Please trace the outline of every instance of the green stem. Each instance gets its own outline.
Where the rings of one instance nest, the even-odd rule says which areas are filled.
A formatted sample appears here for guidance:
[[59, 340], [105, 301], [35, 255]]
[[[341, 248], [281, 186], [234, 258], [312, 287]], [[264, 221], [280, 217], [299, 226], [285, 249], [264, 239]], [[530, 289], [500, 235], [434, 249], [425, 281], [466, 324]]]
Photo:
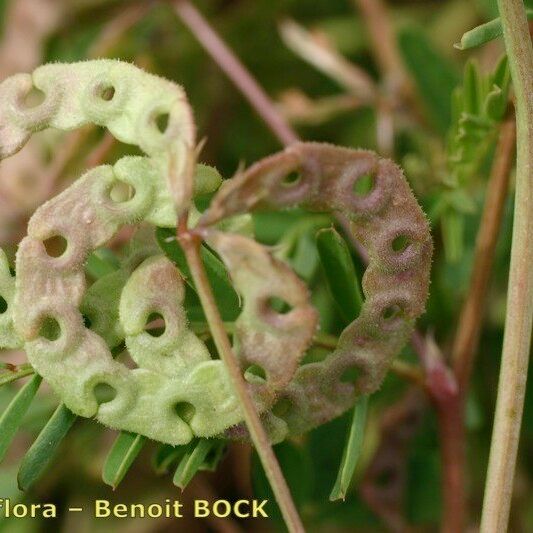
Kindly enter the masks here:
[[516, 99], [517, 141], [517, 159], [515, 205], [506, 318], [498, 393], [481, 523], [481, 533], [506, 532], [511, 501], [515, 466], [524, 400], [533, 317], [533, 241], [533, 213], [531, 169], [533, 165], [533, 58], [533, 52], [525, 10], [522, 0], [497, 0]]

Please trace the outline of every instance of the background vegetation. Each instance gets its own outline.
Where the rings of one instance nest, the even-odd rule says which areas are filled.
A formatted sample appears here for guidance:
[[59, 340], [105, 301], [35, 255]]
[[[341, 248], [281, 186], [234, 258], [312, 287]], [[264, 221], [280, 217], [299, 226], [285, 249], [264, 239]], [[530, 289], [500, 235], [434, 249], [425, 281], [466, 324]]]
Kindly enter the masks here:
[[[467, 525], [479, 525], [495, 402], [504, 323], [512, 221], [514, 137], [513, 105], [508, 103], [509, 77], [501, 39], [474, 50], [460, 51], [452, 47], [468, 29], [498, 16], [492, 0], [448, 1], [391, 0], [384, 5], [367, 0], [213, 0], [194, 3], [257, 80], [301, 138], [375, 150], [398, 161], [431, 222], [435, 247], [429, 308], [418, 324], [420, 343], [405, 347], [396, 369], [370, 399], [363, 444], [351, 487], [344, 501], [329, 502], [352, 419], [351, 413], [275, 449], [308, 531], [435, 531], [443, 522], [454, 530], [454, 512], [461, 515], [462, 496], [449, 475], [456, 467], [465, 474], [458, 486], [464, 490]], [[0, 0], [0, 78], [47, 61], [75, 61], [99, 56], [125, 59], [184, 85], [195, 112], [201, 138], [207, 138], [201, 161], [215, 166], [224, 177], [231, 177], [242, 163], [250, 163], [281, 148], [277, 138], [198, 42], [171, 3], [98, 0]], [[27, 502], [53, 501], [62, 509], [103, 497], [122, 503], [181, 499], [272, 497], [258, 461], [248, 445], [235, 442], [213, 459], [217, 466], [215, 472], [199, 472], [181, 493], [167, 473], [180, 460], [148, 442], [114, 492], [102, 480], [102, 469], [116, 434], [88, 420], [76, 420], [43, 476], [24, 493], [17, 489], [18, 463], [56, 408], [58, 400], [44, 386], [24, 417], [22, 426], [0, 467], [0, 497]], [[7, 170], [0, 168], [0, 244], [12, 257], [29, 215], [48, 195], [65, 187], [89, 164], [115, 160], [132, 149], [111, 141], [103, 132], [90, 128], [64, 137], [49, 133], [40, 135], [36, 164], [21, 152]], [[312, 288], [314, 302], [320, 312], [322, 331], [335, 336], [346, 324], [345, 311], [332, 296], [327, 275], [328, 264], [317, 248], [317, 230], [333, 225], [327, 216], [292, 211], [254, 215], [257, 239], [274, 246]], [[527, 391], [509, 531], [533, 531], [532, 480], [533, 394]], [[174, 531], [177, 524], [163, 520], [96, 522], [87, 507], [84, 513], [63, 513], [59, 523], [0, 519], [0, 531], [65, 531]], [[188, 531], [282, 531], [278, 509], [271, 503], [271, 521], [183, 520], [179, 526]], [[7, 407], [22, 382], [16, 381], [0, 386], [0, 414]], [[475, 246], [482, 227], [495, 244], [494, 254]], [[0, 363], [24, 364], [23, 353], [0, 353]], [[365, 266], [353, 246], [349, 253], [359, 280]], [[113, 252], [121, 255], [118, 241]]]

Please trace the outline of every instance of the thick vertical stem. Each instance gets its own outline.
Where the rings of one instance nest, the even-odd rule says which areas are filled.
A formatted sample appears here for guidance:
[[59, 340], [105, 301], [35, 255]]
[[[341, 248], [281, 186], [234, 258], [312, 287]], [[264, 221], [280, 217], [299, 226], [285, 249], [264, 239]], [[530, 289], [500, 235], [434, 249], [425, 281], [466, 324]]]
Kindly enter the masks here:
[[533, 166], [533, 59], [533, 52], [525, 10], [522, 0], [498, 0], [505, 42], [516, 99], [517, 137], [517, 161], [514, 218], [505, 328], [498, 393], [480, 531], [484, 533], [506, 532], [511, 502], [516, 458], [521, 424], [533, 319], [533, 207], [531, 170]]

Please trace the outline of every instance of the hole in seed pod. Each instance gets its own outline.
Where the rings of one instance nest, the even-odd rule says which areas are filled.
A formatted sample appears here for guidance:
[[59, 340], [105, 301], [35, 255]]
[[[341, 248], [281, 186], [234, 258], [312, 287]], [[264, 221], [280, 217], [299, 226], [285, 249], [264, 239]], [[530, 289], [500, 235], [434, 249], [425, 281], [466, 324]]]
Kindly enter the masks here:
[[290, 187], [294, 186], [300, 182], [301, 178], [301, 174], [297, 172], [291, 172], [282, 180], [282, 184], [283, 186]]
[[369, 194], [373, 190], [375, 182], [375, 179], [373, 175], [369, 173], [357, 177], [353, 184], [353, 191], [355, 195], [360, 196], [365, 196]]
[[393, 240], [391, 244], [393, 251], [398, 252], [402, 252], [408, 247], [411, 242], [410, 238], [404, 235], [399, 235]]
[[103, 382], [95, 385], [94, 389], [94, 393], [96, 400], [99, 405], [105, 403], [111, 402], [116, 398], [117, 392], [115, 388], [107, 383]]
[[114, 87], [111, 85], [105, 84], [101, 84], [96, 87], [95, 93], [96, 92], [97, 97], [107, 102], [111, 101], [114, 97], [116, 92]]
[[43, 241], [44, 246], [47, 254], [51, 257], [57, 258], [62, 256], [65, 252], [67, 248], [67, 240], [63, 237], [59, 235], [55, 235]]
[[181, 419], [187, 423], [190, 423], [195, 415], [196, 409], [191, 403], [187, 402], [180, 402], [175, 405], [174, 409], [176, 413]]
[[39, 89], [35, 87], [31, 87], [33, 88], [24, 96], [23, 103], [26, 108], [33, 108], [37, 107], [43, 103], [46, 97], [44, 92]]
[[160, 133], [165, 133], [167, 130], [169, 125], [170, 117], [169, 113], [168, 112], [166, 113], [162, 113], [157, 115], [155, 119], [155, 123]]
[[350, 367], [345, 369], [342, 373], [340, 377], [340, 381], [343, 383], [354, 383], [359, 375], [359, 371], [357, 367], [356, 366], [352, 366]]
[[4, 314], [7, 311], [8, 307], [7, 301], [1, 296], [0, 297], [0, 314]]
[[248, 375], [252, 375], [260, 378], [264, 381], [266, 381], [267, 377], [265, 369], [258, 365], [252, 365], [246, 369], [245, 373], [245, 377], [248, 377]]
[[267, 303], [270, 308], [276, 312], [280, 314], [286, 314], [290, 312], [293, 308], [288, 302], [279, 297], [273, 296], [268, 299]]
[[61, 333], [61, 328], [57, 320], [51, 317], [47, 317], [43, 322], [39, 331], [39, 335], [50, 341], [56, 341], [60, 337]]
[[159, 337], [163, 335], [165, 331], [166, 327], [164, 317], [159, 313], [151, 313], [148, 318], [145, 329], [146, 329], [147, 333], [153, 337]]
[[117, 203], [125, 202], [130, 200], [134, 197], [135, 193], [135, 188], [131, 185], [122, 181], [117, 180], [112, 186], [109, 192], [109, 196], [111, 200]]
[[92, 325], [92, 322], [90, 318], [86, 315], [82, 315], [84, 327], [87, 329], [90, 329]]
[[383, 310], [382, 315], [383, 319], [388, 321], [398, 317], [401, 313], [401, 309], [399, 305], [394, 304], [387, 307]]
[[288, 413], [291, 407], [291, 402], [289, 398], [284, 397], [276, 402], [272, 409], [272, 413], [276, 416], [282, 418]]

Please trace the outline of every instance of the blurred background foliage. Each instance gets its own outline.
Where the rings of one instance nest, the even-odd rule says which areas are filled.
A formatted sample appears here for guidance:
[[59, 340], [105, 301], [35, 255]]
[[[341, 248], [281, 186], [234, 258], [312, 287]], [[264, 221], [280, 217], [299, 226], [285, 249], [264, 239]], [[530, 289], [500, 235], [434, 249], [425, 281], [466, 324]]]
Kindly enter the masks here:
[[[461, 52], [452, 47], [469, 28], [498, 16], [494, 0], [388, 0], [387, 5], [401, 57], [412, 86], [412, 100], [401, 102], [394, 114], [393, 145], [384, 150], [377, 136], [379, 110], [376, 101], [367, 101], [298, 56], [280, 33], [280, 23], [291, 19], [311, 32], [313, 42], [332, 50], [363, 71], [380, 95], [391, 95], [374, 53], [367, 22], [353, 0], [203, 0], [195, 3], [272, 98], [303, 139], [388, 152], [400, 165], [432, 223], [435, 245], [430, 302], [418, 326], [434, 336], [446, 356], [449, 352], [471, 273], [476, 235], [499, 127], [506, 111], [508, 83], [504, 65], [497, 70], [504, 46], [497, 40], [475, 51]], [[351, 418], [349, 413], [300, 438], [278, 445], [275, 449], [309, 531], [383, 531], [408, 528], [413, 531], [437, 531], [442, 509], [438, 427], [432, 405], [410, 382], [391, 372], [380, 390], [371, 397], [362, 452], [346, 502], [329, 502], [329, 495], [334, 484]], [[176, 16], [171, 6], [162, 3], [103, 0], [38, 0], [32, 8], [58, 12], [38, 43], [35, 62], [84, 60], [105, 49], [105, 56], [128, 60], [184, 85], [195, 112], [200, 136], [207, 140], [200, 159], [230, 178], [242, 163], [248, 164], [281, 148], [277, 140]], [[158, 476], [152, 465], [154, 452], [167, 454], [148, 442], [115, 493], [101, 481], [101, 472], [115, 433], [84, 419], [76, 422], [44, 476], [25, 494], [16, 489], [16, 475], [20, 459], [52, 413], [58, 402], [44, 386], [24, 418], [21, 430], [0, 467], [0, 497], [29, 502], [54, 501], [63, 512], [60, 521], [0, 519], [1, 532], [66, 531], [205, 531], [283, 531], [276, 504], [269, 505], [273, 519], [237, 522], [145, 520], [95, 521], [89, 510], [72, 515], [65, 508], [101, 497], [120, 502], [158, 501], [168, 498], [213, 498], [272, 497], [257, 459], [246, 444], [231, 444], [214, 472], [200, 472], [181, 495], [169, 476]], [[490, 439], [502, 339], [513, 205], [509, 194], [497, 248], [479, 349], [467, 402], [468, 505], [469, 523], [476, 524], [480, 512]], [[297, 211], [254, 215], [255, 231], [258, 240], [274, 246], [308, 283], [321, 316], [322, 331], [336, 336], [346, 324], [328, 289], [315, 238], [317, 231], [332, 224], [330, 217]], [[531, 387], [527, 395], [510, 531], [533, 531], [532, 478], [533, 398]], [[62, 188], [84, 168], [86, 157], [102, 140], [103, 132], [90, 130], [83, 145], [62, 171], [58, 186]], [[0, 0], [1, 38], [4, 44], [12, 32], [27, 33], [24, 16], [18, 21], [8, 16], [17, 0]], [[0, 413], [8, 404], [20, 383], [0, 386]], [[372, 468], [377, 454], [384, 454], [393, 464], [373, 479]], [[56, 136], [44, 143], [46, 161], [62, 146]], [[132, 149], [115, 143], [104, 158], [111, 161]], [[167, 455], [155, 459], [161, 473], [179, 460]], [[410, 345], [400, 355], [406, 363], [418, 364]], [[368, 484], [381, 489], [382, 499], [376, 509]], [[354, 251], [351, 258], [360, 279], [365, 267]], [[0, 353], [1, 361], [20, 363], [20, 354]], [[8, 235], [1, 244], [13, 255], [15, 245]], [[135, 21], [123, 31], [115, 29], [129, 15]], [[499, 105], [492, 91], [495, 82], [501, 90]], [[113, 37], [102, 45], [102, 34]], [[29, 32], [22, 42], [36, 38]], [[16, 220], [24, 230], [24, 216]]]

